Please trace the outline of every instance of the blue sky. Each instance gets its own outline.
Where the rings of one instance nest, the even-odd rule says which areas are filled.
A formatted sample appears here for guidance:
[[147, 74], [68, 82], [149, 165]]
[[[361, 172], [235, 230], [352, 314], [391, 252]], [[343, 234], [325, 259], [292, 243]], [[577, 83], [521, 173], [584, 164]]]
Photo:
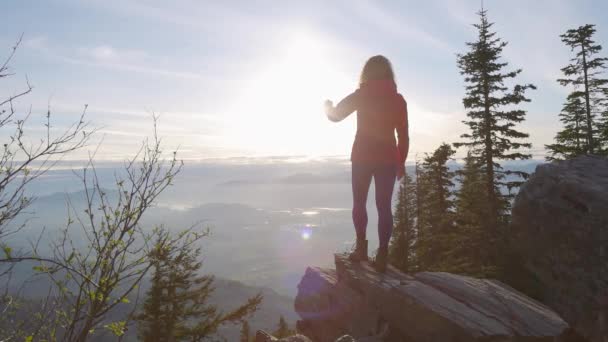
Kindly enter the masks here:
[[[360, 68], [368, 56], [382, 53], [392, 60], [397, 76], [399, 89], [407, 99], [410, 110], [412, 155], [431, 151], [443, 141], [454, 142], [467, 129], [460, 122], [466, 117], [462, 106], [463, 82], [456, 65], [456, 54], [466, 51], [465, 42], [476, 38], [471, 24], [478, 21], [479, 1], [278, 1], [44, 0], [8, 0], [4, 7], [0, 44], [5, 54], [19, 35], [24, 32], [24, 41], [12, 64], [15, 77], [0, 84], [2, 95], [16, 92], [23, 87], [25, 74], [36, 88], [32, 94], [18, 103], [19, 110], [33, 109], [32, 137], [40, 131], [36, 120], [41, 119], [50, 101], [57, 130], [75, 119], [85, 103], [89, 105], [89, 120], [101, 129], [95, 141], [104, 140], [97, 156], [102, 159], [121, 159], [133, 153], [142, 139], [152, 131], [150, 112], [160, 113], [160, 132], [168, 148], [179, 147], [182, 158], [191, 159], [243, 156], [299, 156], [348, 155], [355, 127], [353, 117], [337, 125], [326, 120], [322, 112], [322, 103], [327, 97], [336, 101], [356, 88]], [[500, 37], [509, 42], [503, 57], [514, 68], [523, 68], [519, 82], [533, 82], [539, 89], [529, 94], [533, 102], [524, 106], [530, 112], [522, 130], [529, 132], [535, 155], [542, 156], [543, 145], [551, 141], [559, 126], [557, 115], [568, 91], [554, 82], [571, 54], [558, 38], [566, 29], [588, 23], [597, 24], [597, 41], [608, 46], [608, 2], [585, 0], [508, 1], [486, 0], [485, 5]], [[72, 157], [82, 157], [85, 149]]]

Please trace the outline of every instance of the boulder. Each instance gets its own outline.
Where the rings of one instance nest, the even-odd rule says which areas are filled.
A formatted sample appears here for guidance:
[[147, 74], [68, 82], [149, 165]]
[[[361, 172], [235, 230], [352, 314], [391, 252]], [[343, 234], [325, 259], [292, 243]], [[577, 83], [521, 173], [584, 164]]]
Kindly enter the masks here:
[[297, 323], [298, 331], [309, 337], [314, 341], [331, 342], [348, 333], [359, 341], [554, 341], [566, 331], [569, 326], [558, 315], [546, 306], [495, 280], [478, 279], [441, 272], [424, 272], [411, 275], [402, 273], [390, 266], [385, 274], [378, 273], [367, 263], [351, 263], [344, 254], [335, 254], [336, 270], [317, 268], [308, 268], [298, 287], [295, 309], [302, 319]]
[[581, 335], [592, 341], [608, 341], [608, 158], [589, 156], [582, 156], [571, 160], [555, 162], [538, 166], [536, 171], [521, 188], [514, 202], [512, 213], [513, 221], [512, 234], [514, 245], [522, 259], [526, 261], [526, 268], [536, 277], [539, 284], [541, 301], [555, 310]]

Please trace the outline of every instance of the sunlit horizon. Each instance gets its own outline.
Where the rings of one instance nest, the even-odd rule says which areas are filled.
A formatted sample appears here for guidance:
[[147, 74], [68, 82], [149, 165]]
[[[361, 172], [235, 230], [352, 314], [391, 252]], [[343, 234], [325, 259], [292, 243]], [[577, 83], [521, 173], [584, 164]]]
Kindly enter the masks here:
[[[116, 1], [94, 1], [54, 0], [42, 4], [26, 1], [8, 7], [6, 28], [0, 36], [5, 54], [23, 32], [24, 38], [12, 64], [15, 76], [4, 84], [13, 93], [23, 88], [26, 74], [34, 89], [33, 93], [15, 104], [20, 111], [32, 110], [31, 128], [43, 122], [49, 104], [54, 118], [52, 129], [56, 133], [77, 119], [84, 105], [88, 105], [88, 119], [99, 130], [87, 148], [69, 155], [65, 160], [85, 160], [95, 149], [97, 161], [120, 161], [132, 156], [144, 138], [152, 136], [152, 114], [159, 115], [158, 132], [164, 143], [165, 151], [179, 150], [179, 158], [190, 162], [227, 161], [243, 158], [260, 162], [275, 157], [303, 161], [330, 158], [348, 159], [355, 130], [355, 114], [338, 124], [329, 122], [323, 113], [323, 101], [328, 98], [336, 102], [357, 88], [360, 69], [367, 58], [376, 54], [384, 54], [393, 62], [398, 88], [408, 101], [411, 143], [410, 162], [432, 151], [442, 142], [455, 143], [467, 128], [460, 122], [466, 118], [462, 102], [464, 86], [456, 64], [456, 54], [466, 50], [465, 43], [476, 38], [471, 24], [477, 22], [478, 2], [458, 3], [447, 1], [388, 3], [379, 4], [368, 1], [295, 4], [273, 4], [272, 9], [251, 4], [203, 4], [188, 1], [172, 4], [156, 1], [132, 1], [129, 5]], [[509, 42], [503, 58], [513, 68], [523, 68], [520, 82], [533, 82], [539, 89], [530, 93], [532, 102], [523, 106], [529, 112], [521, 130], [530, 134], [534, 159], [544, 158], [544, 145], [551, 142], [559, 126], [558, 114], [568, 91], [555, 82], [571, 54], [557, 37], [568, 28], [585, 23], [598, 24], [597, 41], [605, 41], [608, 33], [602, 2], [581, 6], [563, 1], [521, 2], [522, 6], [487, 0], [485, 6], [499, 36]], [[122, 29], [112, 30], [107, 26], [118, 23]], [[455, 156], [463, 158], [466, 152], [461, 148]], [[34, 129], [32, 139], [43, 131]]]

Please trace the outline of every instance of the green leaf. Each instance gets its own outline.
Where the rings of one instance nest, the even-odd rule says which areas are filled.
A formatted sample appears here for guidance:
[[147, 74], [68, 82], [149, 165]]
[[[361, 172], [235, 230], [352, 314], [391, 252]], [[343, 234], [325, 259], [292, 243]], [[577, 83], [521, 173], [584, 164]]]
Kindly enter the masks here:
[[107, 329], [109, 330], [115, 335], [119, 337], [125, 334], [126, 321], [119, 321], [117, 322], [113, 322], [103, 326]]
[[75, 256], [75, 252], [72, 252], [67, 259], [66, 262], [69, 263], [72, 261]]
[[11, 256], [12, 248], [6, 245], [3, 245], [2, 247], [3, 251], [5, 254], [6, 258], [11, 258]]
[[46, 272], [47, 270], [47, 268], [43, 266], [33, 266], [32, 269], [37, 272]]

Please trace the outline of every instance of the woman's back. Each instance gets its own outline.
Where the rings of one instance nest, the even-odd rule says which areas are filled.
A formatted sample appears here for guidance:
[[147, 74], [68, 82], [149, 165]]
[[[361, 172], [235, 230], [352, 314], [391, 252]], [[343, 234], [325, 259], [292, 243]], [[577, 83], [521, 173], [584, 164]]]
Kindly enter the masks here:
[[405, 107], [405, 102], [402, 96], [396, 91], [396, 87], [392, 81], [384, 80], [376, 80], [365, 84], [358, 90], [359, 104], [357, 111], [357, 136], [361, 135], [385, 142], [395, 144], [395, 130], [399, 124], [403, 123], [403, 118]]
[[[332, 121], [340, 121], [357, 110], [357, 131], [351, 154], [352, 168], [353, 211], [352, 215], [357, 238], [355, 249], [348, 257], [353, 261], [364, 261], [368, 260], [366, 235], [367, 219], [366, 203], [370, 184], [373, 177], [375, 184], [376, 205], [378, 212], [378, 224], [379, 246], [374, 265], [380, 272], [385, 272], [388, 258], [388, 245], [392, 231], [392, 194], [396, 177], [401, 178], [405, 173], [405, 162], [409, 148], [407, 106], [403, 97], [397, 92], [392, 69], [389, 60], [379, 55], [370, 58], [365, 64], [362, 72], [358, 89], [343, 99], [334, 107], [330, 99], [325, 102], [327, 116]], [[395, 137], [397, 131], [397, 142]]]
[[356, 92], [357, 100], [357, 132], [351, 156], [351, 161], [395, 163], [400, 160], [395, 137], [395, 130], [400, 134], [401, 128], [407, 123], [406, 104], [401, 94], [397, 93], [395, 84], [390, 80], [373, 80], [362, 85]]

